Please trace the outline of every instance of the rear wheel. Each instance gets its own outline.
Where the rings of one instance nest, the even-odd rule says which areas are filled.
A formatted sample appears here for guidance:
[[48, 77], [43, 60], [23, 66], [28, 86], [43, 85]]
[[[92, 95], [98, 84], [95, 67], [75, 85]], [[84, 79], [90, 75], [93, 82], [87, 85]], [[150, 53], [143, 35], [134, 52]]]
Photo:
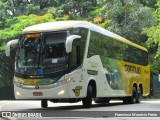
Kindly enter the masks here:
[[41, 100], [41, 107], [43, 108], [47, 108], [48, 106], [48, 101], [46, 100]]
[[123, 99], [123, 103], [126, 103], [129, 104], [127, 103], [132, 104], [136, 103], [137, 99], [138, 94], [137, 96], [137, 90], [135, 86], [133, 86], [132, 92], [132, 96], [127, 98], [125, 98]]
[[141, 87], [138, 87], [137, 94], [137, 98], [136, 102], [139, 103], [140, 103], [142, 96], [142, 91]]
[[132, 104], [136, 103], [137, 97], [137, 92], [136, 87], [133, 87], [132, 93], [131, 102]]
[[86, 108], [90, 108], [92, 103], [92, 99], [93, 93], [91, 85], [89, 85], [87, 89], [87, 94], [86, 98], [82, 99], [83, 106]]

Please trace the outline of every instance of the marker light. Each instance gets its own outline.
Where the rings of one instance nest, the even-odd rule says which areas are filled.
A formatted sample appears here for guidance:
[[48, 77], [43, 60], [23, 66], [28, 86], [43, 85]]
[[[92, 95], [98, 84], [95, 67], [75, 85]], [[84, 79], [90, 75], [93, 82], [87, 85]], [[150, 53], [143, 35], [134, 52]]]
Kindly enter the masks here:
[[27, 34], [26, 33], [25, 38], [29, 38], [40, 37], [40, 34], [38, 33], [32, 33], [34, 34], [30, 33], [32, 34]]

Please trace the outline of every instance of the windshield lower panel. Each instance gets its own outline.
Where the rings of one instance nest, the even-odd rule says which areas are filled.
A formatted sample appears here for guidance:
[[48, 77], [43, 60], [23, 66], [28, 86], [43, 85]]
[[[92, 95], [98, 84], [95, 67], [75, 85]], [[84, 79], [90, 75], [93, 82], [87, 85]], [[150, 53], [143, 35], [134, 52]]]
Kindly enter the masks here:
[[19, 74], [34, 76], [47, 75], [47, 74], [56, 73], [62, 71], [64, 71], [68, 69], [68, 65], [67, 61], [68, 57], [66, 52], [65, 47], [66, 38], [68, 34], [68, 31], [63, 31], [59, 32], [54, 32], [41, 35], [39, 33], [33, 34], [25, 34], [19, 42], [19, 47], [17, 52], [16, 61], [16, 68], [15, 72]]

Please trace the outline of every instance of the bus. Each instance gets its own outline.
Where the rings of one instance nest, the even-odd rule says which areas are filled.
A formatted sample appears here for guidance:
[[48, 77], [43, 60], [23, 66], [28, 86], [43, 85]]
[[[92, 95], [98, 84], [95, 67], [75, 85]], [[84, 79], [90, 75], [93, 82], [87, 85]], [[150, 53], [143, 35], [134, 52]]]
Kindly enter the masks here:
[[13, 80], [15, 99], [32, 100], [41, 100], [41, 107], [46, 108], [48, 107], [48, 100], [54, 103], [61, 102], [67, 102], [72, 103], [82, 101], [82, 105], [86, 108], [90, 108], [94, 99], [94, 103], [109, 103], [113, 99], [117, 99], [121, 100], [125, 103], [139, 103], [142, 97], [150, 94], [150, 67], [148, 61], [148, 53], [147, 49], [128, 40], [103, 28], [86, 21], [81, 21], [70, 20], [66, 21], [48, 22], [30, 26], [24, 29], [19, 39], [9, 41], [6, 45], [6, 55], [10, 57], [10, 46], [17, 43], [17, 50], [15, 58], [15, 71]]

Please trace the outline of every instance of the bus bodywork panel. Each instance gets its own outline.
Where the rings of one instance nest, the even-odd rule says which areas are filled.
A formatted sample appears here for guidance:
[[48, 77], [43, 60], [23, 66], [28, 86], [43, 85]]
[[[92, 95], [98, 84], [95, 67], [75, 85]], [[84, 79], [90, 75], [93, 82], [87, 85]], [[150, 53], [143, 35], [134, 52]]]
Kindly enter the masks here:
[[[112, 82], [111, 79], [114, 81], [115, 80], [115, 83], [119, 81], [116, 79], [113, 79], [113, 73], [111, 77], [111, 74], [107, 69], [103, 67], [103, 63], [100, 61], [102, 61], [99, 55], [96, 55], [91, 57], [86, 60], [86, 63], [84, 63], [84, 68], [87, 69], [87, 75], [84, 77], [87, 78], [87, 81], [94, 80], [95, 80], [97, 89], [97, 96], [95, 97], [122, 97], [126, 96], [125, 89], [123, 87], [117, 88], [119, 89], [113, 89], [115, 88], [111, 86], [114, 85], [110, 82]], [[111, 68], [113, 71], [117, 69], [118, 68]], [[106, 65], [110, 66], [112, 65], [108, 63]], [[116, 71], [116, 76], [118, 76], [117, 72], [119, 71]], [[118, 85], [122, 86], [125, 84], [120, 84]], [[118, 78], [121, 79], [121, 77]], [[121, 81], [123, 82], [122, 79]]]
[[[69, 74], [66, 75], [61, 78], [56, 82], [55, 83], [46, 85], [46, 84], [44, 81], [40, 86], [40, 82], [39, 83], [34, 79], [25, 79], [21, 78], [20, 80], [22, 81], [23, 80], [27, 83], [22, 83], [27, 85], [22, 85], [18, 83], [14, 82], [14, 91], [16, 99], [60, 99], [77, 98], [84, 98], [86, 95], [85, 91], [87, 86], [84, 85], [83, 74], [82, 76], [83, 70], [81, 69], [79, 69], [74, 71]], [[20, 78], [14, 78], [14, 81], [18, 81], [16, 80]], [[48, 79], [44, 79], [45, 82]], [[41, 81], [43, 80], [41, 79], [38, 80]], [[49, 78], [48, 81], [50, 80]]]
[[88, 75], [87, 74], [86, 78], [88, 77], [88, 81], [92, 79], [93, 79], [96, 81], [97, 87], [97, 97], [118, 97], [131, 96], [132, 94], [132, 89], [134, 84], [136, 84], [138, 89], [138, 86], [142, 85], [143, 92], [142, 92], [144, 97], [145, 96], [149, 95], [150, 91], [150, 67], [148, 66], [144, 66], [131, 63], [119, 60], [112, 59], [110, 58], [100, 57], [99, 55], [95, 55], [86, 60], [85, 68], [89, 69], [88, 70]]
[[135, 83], [136, 85], [138, 90], [139, 85], [140, 86], [142, 86], [142, 90], [143, 96], [146, 96], [150, 94], [150, 69], [149, 65], [145, 66], [135, 64], [127, 62], [121, 61], [117, 61], [117, 63], [119, 66], [121, 73], [123, 81], [124, 79], [125, 90], [127, 95], [131, 96], [132, 95], [132, 91], [131, 87], [132, 89]]

